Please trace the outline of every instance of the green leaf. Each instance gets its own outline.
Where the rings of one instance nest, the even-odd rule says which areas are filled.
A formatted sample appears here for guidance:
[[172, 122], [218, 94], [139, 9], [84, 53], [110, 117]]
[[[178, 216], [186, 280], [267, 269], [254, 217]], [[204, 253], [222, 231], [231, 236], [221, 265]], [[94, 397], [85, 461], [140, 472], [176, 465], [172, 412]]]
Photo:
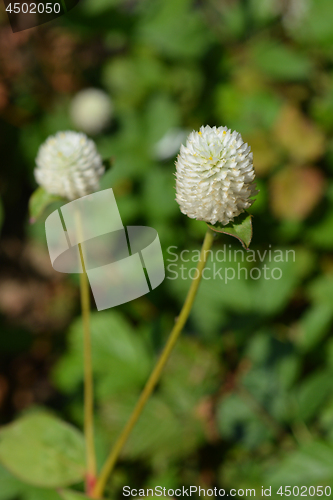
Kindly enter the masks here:
[[320, 248], [325, 250], [329, 250], [333, 248], [333, 230], [332, 232], [333, 224], [333, 212], [331, 211], [321, 219], [318, 222], [315, 226], [310, 228], [307, 232], [307, 236], [310, 241], [315, 247]]
[[59, 493], [54, 489], [44, 488], [40, 488], [35, 486], [29, 485], [21, 481], [8, 472], [7, 470], [0, 465], [0, 500], [11, 500], [15, 499], [24, 500], [63, 500]]
[[[155, 461], [176, 459], [180, 457], [186, 457], [204, 442], [204, 431], [201, 422], [195, 415], [195, 407], [189, 411], [185, 401], [185, 410], [177, 404], [170, 402], [170, 392], [166, 398], [164, 394], [152, 396], [147, 403], [122, 453], [126, 459], [149, 459]], [[137, 399], [137, 395], [125, 394], [122, 398], [113, 399], [104, 404], [102, 411], [103, 424], [107, 428], [109, 441], [114, 442], [131, 415]]]
[[308, 294], [310, 298], [316, 305], [325, 304], [331, 305], [331, 299], [333, 292], [333, 276], [330, 274], [323, 274], [317, 278], [312, 281], [311, 282], [308, 288]]
[[[145, 343], [121, 314], [113, 311], [93, 312], [90, 318], [93, 358], [93, 365], [96, 384], [96, 393], [98, 398], [108, 398], [115, 393], [124, 394], [127, 390], [141, 389], [149, 374], [151, 366], [151, 358]], [[54, 372], [54, 378], [57, 385], [60, 389], [68, 393], [72, 392], [82, 383], [83, 373], [82, 334], [83, 330], [82, 317], [75, 320], [71, 326], [69, 334], [69, 348], [58, 364]]]
[[319, 303], [310, 308], [305, 312], [298, 325], [299, 334], [296, 338], [296, 343], [298, 344], [302, 351], [309, 351], [313, 348], [327, 335], [330, 330], [330, 327], [333, 320], [333, 311], [330, 303]]
[[4, 468], [0, 464], [0, 500], [6, 500], [17, 497], [21, 493], [22, 487], [24, 487], [23, 483], [21, 483], [18, 479], [13, 476]]
[[200, 399], [218, 387], [217, 377], [219, 372], [218, 363], [218, 359], [214, 352], [207, 349], [202, 345], [195, 342], [191, 339], [187, 338], [180, 338], [166, 367], [160, 383], [164, 393], [168, 394], [168, 401], [172, 401], [177, 406], [177, 410], [190, 411], [200, 403]]
[[207, 224], [209, 228], [216, 232], [226, 234], [237, 238], [245, 249], [249, 249], [248, 248], [251, 242], [253, 232], [252, 231], [252, 216], [246, 212], [235, 218], [233, 222], [228, 223], [228, 224], [223, 226], [220, 222], [213, 225]]
[[141, 21], [138, 26], [137, 35], [139, 43], [143, 43], [148, 46], [154, 46], [155, 50], [159, 53], [171, 58], [190, 60], [201, 56], [209, 46], [214, 36], [207, 30], [199, 10], [191, 8], [191, 3], [187, 0], [170, 0], [155, 3], [157, 5], [151, 5], [145, 9], [145, 15], [141, 16]]
[[294, 393], [295, 401], [297, 405], [296, 414], [296, 418], [304, 422], [307, 422], [319, 414], [319, 409], [325, 402], [331, 390], [331, 376], [329, 372], [320, 371], [309, 376], [296, 387]]
[[34, 222], [41, 216], [43, 212], [47, 207], [49, 205], [54, 202], [62, 199], [61, 197], [48, 193], [43, 187], [38, 187], [31, 196], [29, 202], [29, 206], [30, 222]]
[[305, 46], [310, 46], [311, 48], [320, 47], [321, 51], [330, 50], [333, 40], [332, 26], [333, 18], [332, 4], [330, 0], [317, 0], [314, 2], [310, 2], [309, 7], [289, 30], [290, 36], [300, 42]]
[[262, 425], [262, 422], [259, 420], [252, 407], [237, 394], [231, 394], [222, 399], [222, 400], [218, 406], [217, 413], [217, 428], [223, 439], [230, 439], [237, 440], [241, 434], [242, 438], [242, 445], [248, 448], [254, 448], [266, 440], [267, 440], [270, 434], [270, 430]]
[[55, 489], [45, 488], [39, 488], [25, 484], [24, 484], [22, 489], [22, 493], [20, 499], [25, 500], [63, 500], [59, 494]]
[[62, 499], [65, 500], [89, 500], [90, 498], [83, 494], [76, 491], [70, 490], [60, 490], [59, 493]]
[[41, 487], [50, 488], [64, 487], [83, 480], [85, 472], [85, 450], [84, 439], [80, 432], [70, 425], [49, 414], [39, 412], [26, 415], [1, 430], [0, 435], [0, 461], [12, 474], [26, 483]]
[[[242, 130], [243, 134], [252, 135], [254, 130], [265, 130], [267, 131], [273, 127], [280, 112], [282, 104], [281, 98], [275, 93], [271, 91], [261, 89], [260, 92], [255, 89], [245, 92], [233, 84], [227, 83], [216, 85], [215, 96], [215, 118], [219, 121], [228, 123], [228, 126], [236, 130]], [[251, 73], [247, 76], [246, 70], [242, 78], [252, 79]]]
[[333, 457], [333, 449], [331, 445], [318, 441], [313, 441], [308, 444], [304, 444], [298, 449], [292, 452], [289, 451], [281, 462], [276, 464], [271, 468], [271, 472], [266, 475], [266, 484], [271, 485], [275, 488], [281, 485], [299, 485], [330, 484], [333, 479], [332, 463]]
[[253, 48], [253, 57], [256, 66], [268, 76], [278, 81], [292, 81], [304, 79], [310, 76], [313, 69], [311, 59], [306, 55], [299, 51], [275, 41], [269, 41], [266, 39], [256, 43]]

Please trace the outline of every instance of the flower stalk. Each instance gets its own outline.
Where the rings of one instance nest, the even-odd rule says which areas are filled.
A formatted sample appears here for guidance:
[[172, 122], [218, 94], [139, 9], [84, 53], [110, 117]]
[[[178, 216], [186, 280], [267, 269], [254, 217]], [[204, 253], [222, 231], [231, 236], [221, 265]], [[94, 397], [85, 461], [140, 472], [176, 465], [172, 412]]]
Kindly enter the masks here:
[[[52, 195], [69, 200], [73, 200], [92, 193], [99, 189], [99, 181], [105, 170], [102, 159], [97, 150], [95, 143], [83, 133], [71, 131], [65, 131], [49, 137], [40, 147], [36, 159], [36, 166], [34, 173], [37, 182], [46, 193], [51, 196], [48, 200], [52, 200]], [[95, 485], [97, 472], [96, 463], [94, 437], [94, 403], [92, 357], [90, 323], [90, 289], [84, 261], [83, 248], [79, 242], [78, 247], [82, 270], [80, 274], [80, 290], [83, 325], [84, 361], [84, 430], [86, 449], [86, 494], [91, 495]], [[76, 211], [75, 218], [78, 242], [83, 241], [83, 231], [80, 211]], [[44, 202], [41, 208], [45, 208]]]
[[[86, 464], [87, 468], [86, 483], [86, 490], [87, 494], [91, 493], [95, 484], [96, 478], [96, 464], [94, 440], [94, 425], [93, 420], [94, 408], [93, 385], [92, 355], [90, 325], [90, 305], [89, 286], [85, 268], [84, 272], [80, 274], [80, 287], [81, 301], [84, 335], [84, 431], [86, 447]], [[81, 245], [79, 244], [80, 257], [84, 269], [84, 263]]]
[[[88, 495], [92, 494], [96, 481], [97, 470], [95, 453], [94, 432], [94, 401], [93, 378], [92, 355], [90, 320], [90, 291], [88, 279], [86, 271], [82, 245], [78, 243], [79, 256], [83, 270], [80, 274], [80, 292], [83, 326], [84, 362], [84, 431], [86, 450], [86, 486], [85, 490]], [[79, 240], [82, 240], [82, 227], [80, 214], [76, 212], [76, 223]]]
[[101, 498], [104, 492], [108, 479], [112, 472], [115, 466], [119, 456], [133, 428], [140, 416], [146, 404], [160, 379], [163, 370], [168, 360], [191, 311], [198, 289], [207, 260], [209, 254], [208, 250], [211, 248], [214, 237], [214, 232], [208, 228], [203, 243], [197, 269], [198, 271], [193, 279], [188, 293], [181, 311], [170, 334], [166, 345], [146, 384], [136, 405], [128, 421], [110, 453], [93, 490], [93, 498]]

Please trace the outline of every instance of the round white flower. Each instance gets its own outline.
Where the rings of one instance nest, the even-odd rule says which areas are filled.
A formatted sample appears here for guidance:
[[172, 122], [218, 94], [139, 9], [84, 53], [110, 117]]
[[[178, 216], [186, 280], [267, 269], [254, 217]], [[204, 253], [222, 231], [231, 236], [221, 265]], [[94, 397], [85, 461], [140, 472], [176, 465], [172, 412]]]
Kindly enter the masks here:
[[113, 106], [110, 97], [103, 90], [92, 88], [80, 90], [73, 98], [70, 105], [70, 115], [74, 125], [88, 134], [94, 135], [100, 133], [109, 123], [111, 119], [113, 111]]
[[192, 218], [208, 222], [212, 224], [219, 222], [225, 225], [251, 206], [253, 202], [250, 198], [257, 193], [254, 182], [255, 174], [253, 166], [253, 155], [248, 144], [244, 143], [240, 134], [225, 127], [218, 127], [202, 126], [199, 132], [194, 131], [188, 136], [186, 146], [182, 145], [176, 163], [176, 199], [182, 212]]
[[104, 172], [104, 168], [101, 157], [98, 153], [94, 142], [88, 138], [85, 134], [71, 131], [59, 132], [54, 136], [50, 136], [40, 147], [37, 155], [36, 162], [37, 167], [34, 172], [37, 183], [41, 185], [47, 192], [64, 197], [70, 200], [89, 194], [99, 189], [99, 180]]

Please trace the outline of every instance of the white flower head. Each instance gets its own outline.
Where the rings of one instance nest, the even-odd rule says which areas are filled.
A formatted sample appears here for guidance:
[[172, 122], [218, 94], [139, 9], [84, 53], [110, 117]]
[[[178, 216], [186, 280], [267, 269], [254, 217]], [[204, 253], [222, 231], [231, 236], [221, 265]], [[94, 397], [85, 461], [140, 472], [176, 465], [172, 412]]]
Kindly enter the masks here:
[[98, 153], [94, 142], [88, 138], [85, 134], [71, 131], [59, 132], [54, 136], [50, 136], [40, 147], [37, 155], [36, 162], [37, 167], [34, 172], [37, 183], [42, 186], [45, 190], [51, 194], [62, 196], [70, 200], [89, 194], [99, 189], [99, 180], [104, 172], [104, 168], [101, 157]]
[[78, 129], [82, 130], [88, 134], [93, 135], [100, 133], [109, 123], [112, 117], [113, 111], [113, 105], [111, 100], [107, 93], [102, 90], [95, 88], [87, 88], [78, 92], [73, 98], [70, 105], [70, 115], [74, 124]]
[[254, 182], [255, 174], [253, 166], [253, 154], [248, 144], [244, 143], [240, 134], [225, 127], [218, 127], [202, 126], [199, 132], [194, 131], [188, 136], [186, 146], [182, 145], [176, 163], [176, 199], [182, 212], [192, 218], [208, 222], [212, 224], [219, 222], [225, 225], [252, 205], [254, 200], [249, 199], [257, 193]]

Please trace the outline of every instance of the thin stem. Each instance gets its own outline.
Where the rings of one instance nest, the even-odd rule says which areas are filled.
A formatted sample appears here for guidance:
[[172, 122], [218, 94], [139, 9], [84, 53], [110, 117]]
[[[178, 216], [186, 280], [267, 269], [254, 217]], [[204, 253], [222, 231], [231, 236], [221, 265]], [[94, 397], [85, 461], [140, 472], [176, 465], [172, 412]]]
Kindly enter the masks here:
[[177, 319], [168, 339], [167, 343], [145, 386], [135, 407], [128, 421], [110, 453], [93, 490], [94, 498], [101, 498], [103, 494], [108, 479], [114, 468], [118, 458], [133, 428], [140, 416], [147, 402], [158, 382], [165, 366], [191, 311], [194, 301], [202, 276], [203, 271], [208, 257], [208, 251], [211, 247], [213, 242], [214, 234], [212, 230], [208, 229], [201, 249], [200, 260], [197, 267], [198, 272], [196, 272], [180, 314]]
[[[89, 284], [86, 272], [82, 247], [78, 244], [80, 258], [83, 272], [80, 275], [80, 289], [84, 336], [84, 430], [86, 449], [86, 465], [87, 469], [86, 478], [86, 493], [91, 494], [95, 485], [97, 473], [95, 452], [94, 435], [94, 404], [93, 381], [92, 356], [90, 322], [90, 293]], [[78, 235], [82, 234], [82, 228], [80, 218], [78, 214], [77, 221]], [[82, 241], [83, 238], [78, 239]]]

